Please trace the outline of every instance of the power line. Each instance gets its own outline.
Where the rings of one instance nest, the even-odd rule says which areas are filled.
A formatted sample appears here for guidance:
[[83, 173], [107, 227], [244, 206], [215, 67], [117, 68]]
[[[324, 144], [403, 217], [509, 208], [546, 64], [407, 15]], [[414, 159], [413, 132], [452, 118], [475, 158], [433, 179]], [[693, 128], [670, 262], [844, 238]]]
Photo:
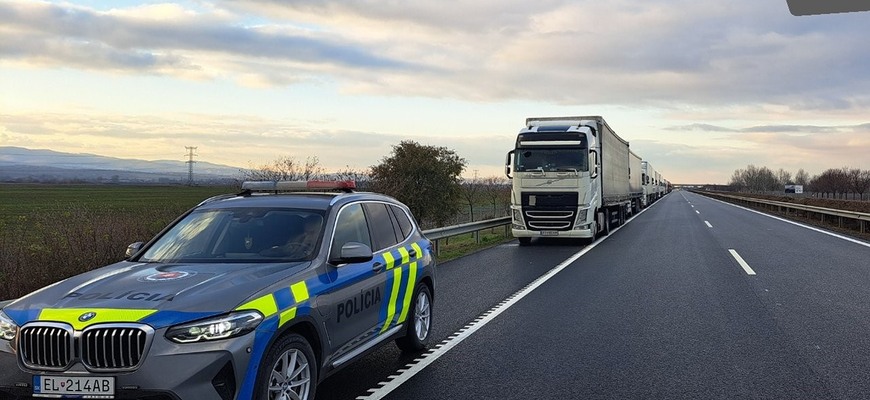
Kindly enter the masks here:
[[197, 161], [194, 161], [194, 157], [198, 155], [195, 154], [197, 147], [191, 146], [185, 146], [185, 149], [189, 151], [187, 155], [189, 159], [186, 163], [188, 164], [188, 186], [194, 186], [194, 180], [193, 173], [194, 165]]

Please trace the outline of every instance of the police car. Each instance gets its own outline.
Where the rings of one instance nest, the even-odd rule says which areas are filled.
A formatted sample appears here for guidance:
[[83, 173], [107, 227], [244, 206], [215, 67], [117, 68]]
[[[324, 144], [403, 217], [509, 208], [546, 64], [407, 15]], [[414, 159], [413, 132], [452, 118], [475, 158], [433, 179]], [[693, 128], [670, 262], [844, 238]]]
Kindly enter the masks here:
[[[426, 348], [431, 328], [436, 269], [430, 242], [423, 236], [408, 208], [394, 199], [380, 194], [353, 192], [354, 182], [312, 182], [245, 182], [242, 194], [217, 196], [203, 202], [171, 224], [147, 244], [137, 243], [129, 247], [127, 260], [64, 280], [26, 296], [0, 309], [0, 400], [37, 397], [184, 399], [313, 399], [320, 380], [392, 339], [404, 351], [415, 352]], [[300, 189], [342, 189], [345, 193], [282, 193]]]

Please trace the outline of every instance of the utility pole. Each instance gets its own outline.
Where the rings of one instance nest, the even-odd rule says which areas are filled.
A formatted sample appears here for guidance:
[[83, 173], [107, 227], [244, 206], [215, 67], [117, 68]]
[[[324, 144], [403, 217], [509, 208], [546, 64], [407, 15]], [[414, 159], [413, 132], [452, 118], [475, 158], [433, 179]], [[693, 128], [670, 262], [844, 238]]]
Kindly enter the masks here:
[[194, 158], [196, 156], [195, 152], [198, 147], [185, 146], [185, 149], [189, 151], [187, 155], [189, 159], [186, 163], [188, 164], [188, 186], [194, 186], [194, 181], [193, 175], [194, 163], [195, 163]]

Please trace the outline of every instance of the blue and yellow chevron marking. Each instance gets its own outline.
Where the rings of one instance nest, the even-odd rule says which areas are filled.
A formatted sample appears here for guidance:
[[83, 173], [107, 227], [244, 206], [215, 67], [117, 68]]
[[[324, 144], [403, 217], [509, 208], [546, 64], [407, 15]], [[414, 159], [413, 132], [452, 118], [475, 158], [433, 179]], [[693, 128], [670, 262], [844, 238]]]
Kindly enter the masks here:
[[[380, 333], [384, 333], [391, 327], [402, 323], [407, 319], [411, 302], [416, 285], [416, 281], [420, 271], [420, 265], [417, 261], [424, 257], [423, 251], [418, 243], [412, 243], [410, 246], [415, 256], [412, 258], [408, 247], [401, 247], [395, 250], [382, 254], [388, 270], [394, 271], [387, 276], [385, 287], [387, 301], [382, 307], [380, 315], [383, 322]], [[398, 260], [399, 266], [395, 265]]]
[[398, 300], [399, 290], [402, 278], [402, 268], [397, 268], [393, 270], [392, 288], [389, 292], [389, 300], [387, 303], [387, 314], [385, 322], [381, 330], [381, 333], [385, 332], [390, 326], [394, 317]]
[[263, 314], [266, 319], [279, 313], [279, 321], [278, 328], [296, 317], [298, 306], [307, 301], [310, 297], [307, 284], [304, 280], [289, 286], [279, 289], [273, 293], [267, 294], [247, 302], [236, 308], [236, 310], [256, 310]]
[[407, 286], [405, 291], [404, 300], [401, 313], [397, 322], [399, 324], [403, 323], [407, 317], [411, 301], [414, 294], [416, 279], [417, 268], [418, 262], [412, 262], [409, 266], [409, 273]]

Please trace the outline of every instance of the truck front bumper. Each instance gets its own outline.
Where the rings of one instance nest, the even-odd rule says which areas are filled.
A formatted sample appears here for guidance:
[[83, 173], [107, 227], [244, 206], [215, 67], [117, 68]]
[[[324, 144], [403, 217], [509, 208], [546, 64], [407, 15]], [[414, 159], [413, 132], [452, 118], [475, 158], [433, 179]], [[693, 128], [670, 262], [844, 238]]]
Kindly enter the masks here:
[[517, 238], [521, 237], [536, 238], [540, 237], [547, 238], [594, 238], [594, 231], [591, 229], [579, 229], [563, 231], [539, 231], [519, 229], [512, 229], [512, 235]]

